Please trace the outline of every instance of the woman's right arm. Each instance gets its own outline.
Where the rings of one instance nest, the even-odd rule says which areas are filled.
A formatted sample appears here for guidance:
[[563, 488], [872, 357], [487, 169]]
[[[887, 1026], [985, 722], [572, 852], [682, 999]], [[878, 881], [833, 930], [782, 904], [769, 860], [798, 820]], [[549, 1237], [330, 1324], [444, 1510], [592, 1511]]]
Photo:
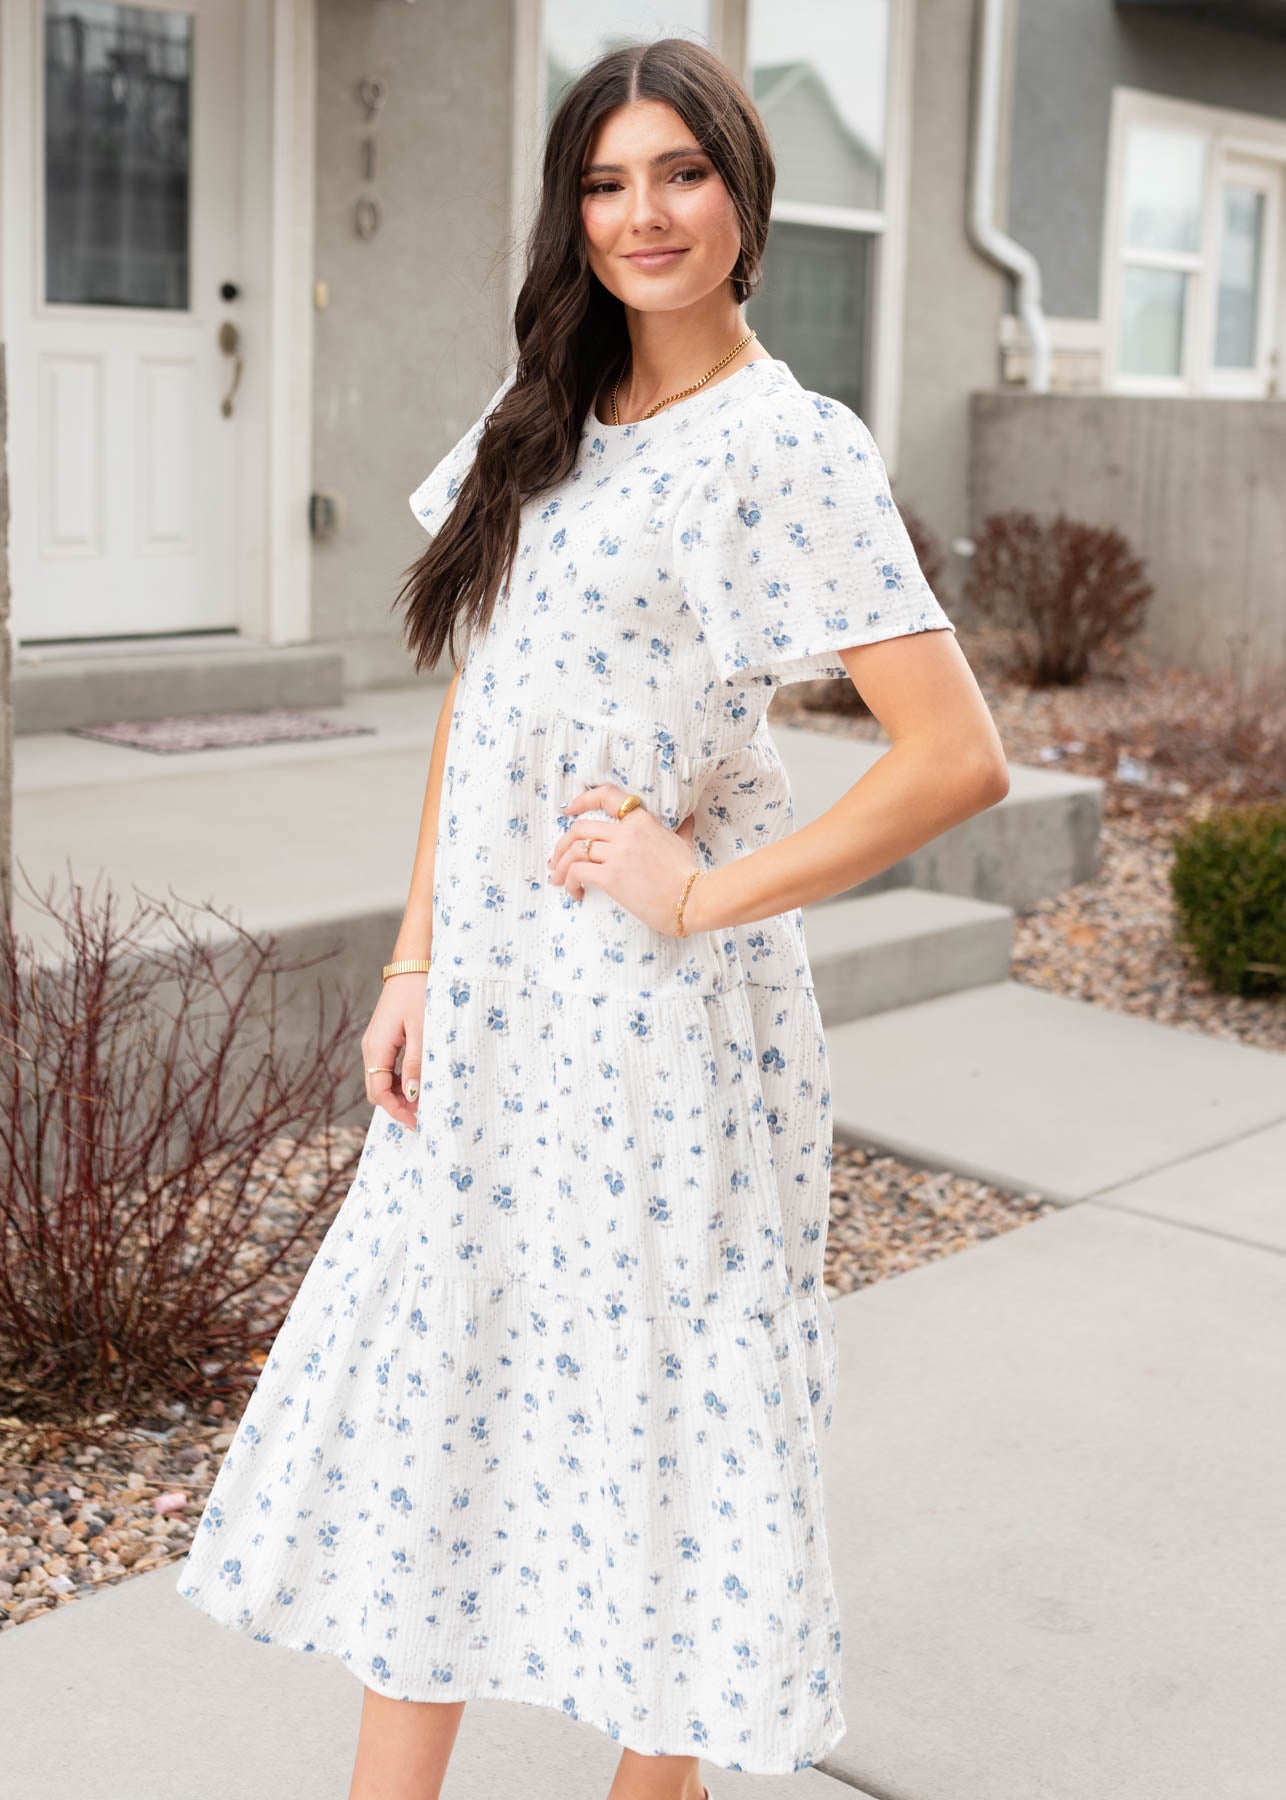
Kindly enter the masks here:
[[[427, 976], [421, 974], [392, 975], [385, 983], [361, 1043], [364, 1070], [374, 1067], [393, 1068], [399, 1048], [403, 1051], [400, 1073], [365, 1074], [366, 1097], [399, 1122], [414, 1128], [421, 1070], [423, 1022]], [[447, 745], [459, 678], [458, 667], [445, 692], [434, 738], [406, 907], [389, 961], [431, 957], [434, 856]]]

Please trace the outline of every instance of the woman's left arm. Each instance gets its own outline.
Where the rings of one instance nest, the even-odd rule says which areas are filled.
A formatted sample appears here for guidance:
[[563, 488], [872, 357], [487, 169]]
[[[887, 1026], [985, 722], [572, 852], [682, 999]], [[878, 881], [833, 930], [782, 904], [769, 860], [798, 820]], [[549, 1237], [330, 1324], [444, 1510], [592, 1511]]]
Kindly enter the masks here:
[[[772, 843], [702, 872], [689, 889], [682, 915], [685, 936], [761, 920], [848, 890], [879, 873], [947, 830], [1002, 799], [1009, 790], [1008, 766], [993, 719], [952, 630], [934, 629], [899, 634], [836, 652], [874, 715], [890, 736], [891, 746], [834, 805], [814, 820]], [[660, 932], [675, 933], [674, 909], [693, 867], [691, 814], [674, 832], [642, 808], [620, 820], [595, 821], [589, 835], [601, 841], [586, 861], [582, 843], [586, 829], [573, 823], [556, 841], [550, 856], [550, 878], [581, 900], [586, 882], [599, 887]], [[609, 782], [566, 798], [560, 810], [574, 818], [587, 808], [617, 809], [626, 793]]]
[[1009, 790], [1008, 762], [991, 714], [953, 631], [931, 629], [836, 651], [870, 710], [891, 737], [890, 747], [839, 800], [815, 819], [774, 842], [702, 873], [684, 906], [684, 927], [688, 934], [758, 921], [843, 892], [883, 871], [950, 828], [1003, 799]]

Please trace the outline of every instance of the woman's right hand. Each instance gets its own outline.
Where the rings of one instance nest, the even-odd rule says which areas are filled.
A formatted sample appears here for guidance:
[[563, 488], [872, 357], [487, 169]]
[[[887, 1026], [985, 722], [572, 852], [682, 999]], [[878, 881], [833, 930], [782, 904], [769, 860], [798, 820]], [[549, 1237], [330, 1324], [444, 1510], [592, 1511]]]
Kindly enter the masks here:
[[[423, 973], [407, 973], [388, 977], [361, 1042], [367, 1099], [400, 1123], [415, 1128], [417, 1116], [427, 978]], [[402, 1053], [400, 1069], [396, 1068], [399, 1049]]]

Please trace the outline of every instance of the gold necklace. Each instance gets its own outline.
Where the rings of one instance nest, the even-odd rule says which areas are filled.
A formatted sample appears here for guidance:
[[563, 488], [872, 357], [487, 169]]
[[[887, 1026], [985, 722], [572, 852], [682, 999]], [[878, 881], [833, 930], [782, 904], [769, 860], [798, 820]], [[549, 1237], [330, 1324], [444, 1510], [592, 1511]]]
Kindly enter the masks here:
[[[641, 415], [642, 419], [648, 419], [661, 408], [696, 392], [705, 385], [716, 372], [723, 367], [757, 335], [756, 329], [752, 330], [725, 356], [692, 385], [655, 403]], [[611, 397], [612, 425], [620, 425], [617, 406], [617, 392], [624, 373], [623, 368], [613, 385]]]

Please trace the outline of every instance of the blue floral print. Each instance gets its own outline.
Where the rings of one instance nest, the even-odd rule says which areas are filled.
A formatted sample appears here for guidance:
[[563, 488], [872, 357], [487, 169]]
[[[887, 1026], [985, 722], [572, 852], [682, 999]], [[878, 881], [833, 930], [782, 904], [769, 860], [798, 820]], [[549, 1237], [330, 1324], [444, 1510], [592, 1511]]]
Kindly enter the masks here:
[[[440, 802], [421, 1090], [414, 1131], [375, 1109], [353, 1183], [305, 1276], [235, 1432], [178, 1578], [178, 1591], [223, 1624], [274, 1644], [336, 1656], [370, 1688], [408, 1700], [493, 1696], [553, 1707], [643, 1754], [698, 1755], [728, 1769], [771, 1774], [810, 1767], [842, 1738], [840, 1624], [831, 1571], [817, 1443], [831, 1421], [837, 1365], [834, 1320], [822, 1286], [832, 1148], [828, 1059], [798, 912], [680, 939], [652, 931], [593, 886], [579, 902], [547, 880], [546, 855], [569, 824], [570, 796], [604, 780], [634, 792], [671, 829], [692, 812], [697, 862], [717, 867], [790, 832], [792, 798], [764, 713], [781, 682], [846, 673], [838, 648], [924, 629], [953, 629], [919, 570], [870, 433], [852, 410], [803, 388], [783, 361], [764, 358], [650, 420], [612, 427], [589, 417], [569, 476], [524, 505], [517, 553], [487, 629], [468, 647], [455, 695]], [[479, 418], [410, 497], [425, 530], [439, 529], [509, 373]]]

